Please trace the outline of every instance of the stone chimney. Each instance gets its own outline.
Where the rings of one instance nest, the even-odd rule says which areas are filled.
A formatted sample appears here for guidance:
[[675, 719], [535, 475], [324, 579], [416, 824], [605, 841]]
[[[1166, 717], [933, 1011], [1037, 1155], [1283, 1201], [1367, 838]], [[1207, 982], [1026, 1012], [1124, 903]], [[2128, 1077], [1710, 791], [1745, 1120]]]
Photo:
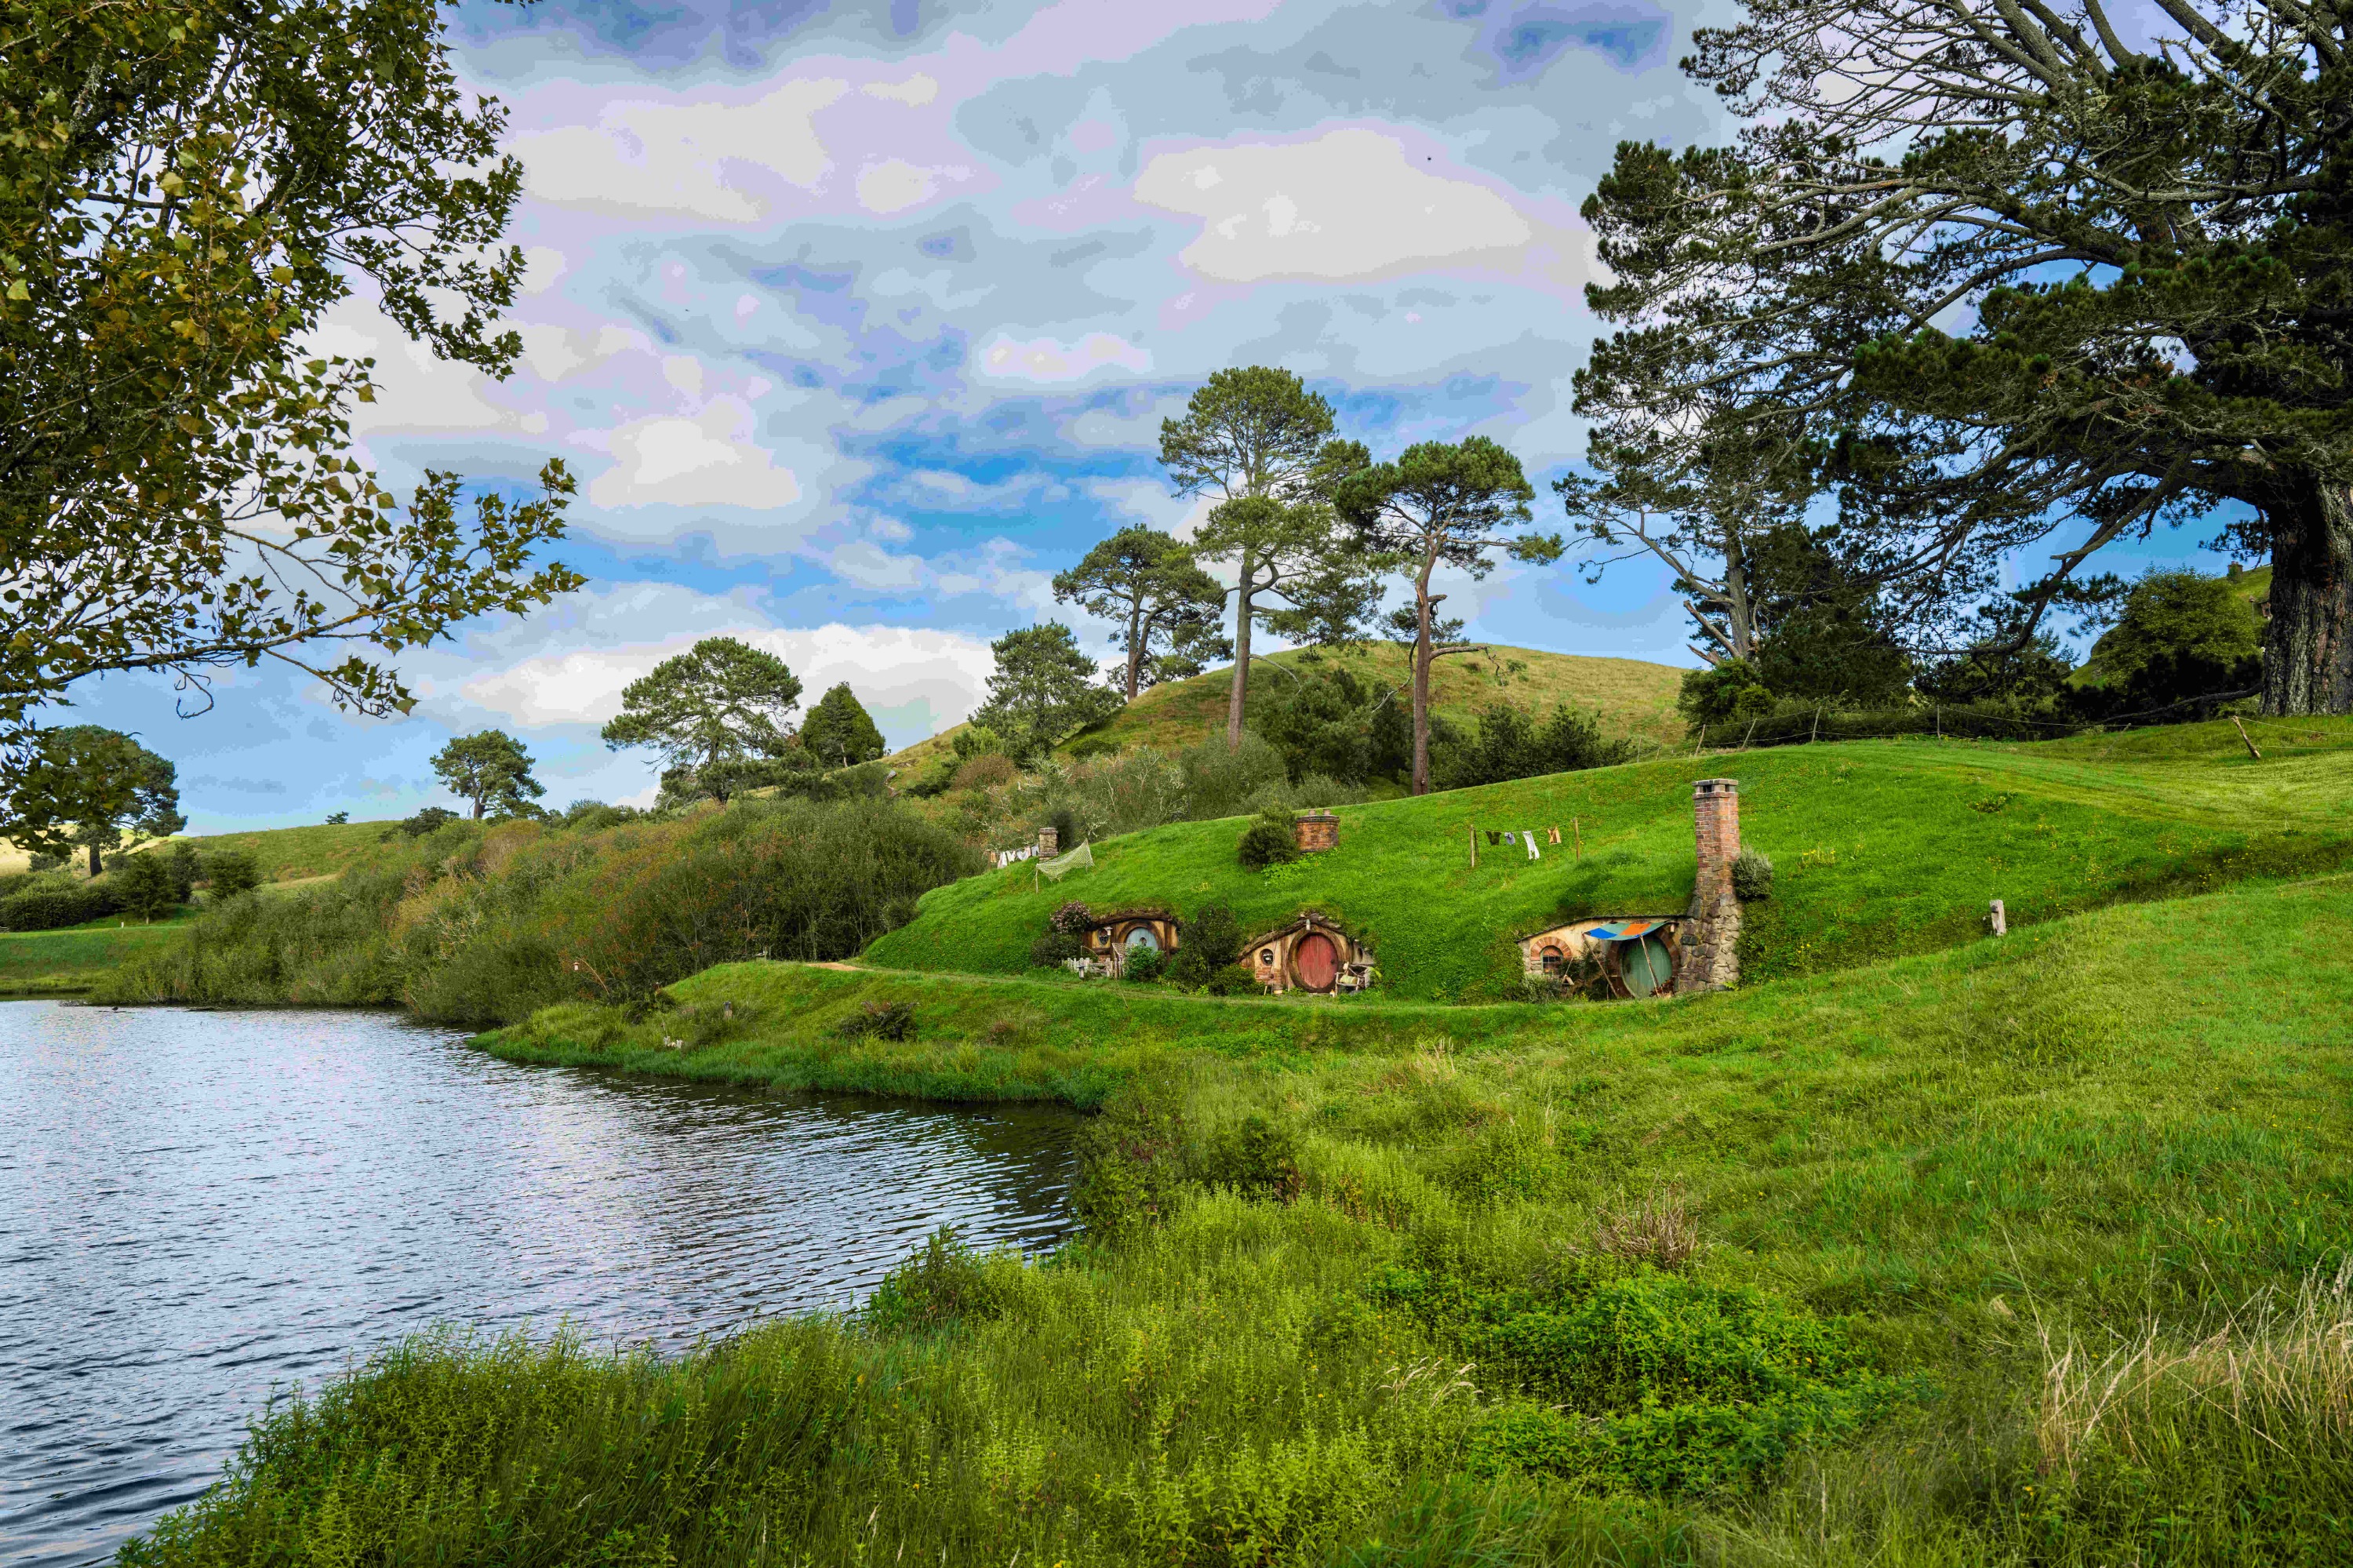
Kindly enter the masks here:
[[1694, 888], [1681, 934], [1675, 986], [1677, 995], [1722, 989], [1738, 982], [1737, 941], [1741, 925], [1741, 906], [1732, 889], [1731, 871], [1740, 851], [1737, 781], [1729, 778], [1696, 780], [1694, 787], [1695, 863]]
[[1328, 812], [1300, 813], [1295, 820], [1296, 846], [1302, 853], [1313, 853], [1330, 850], [1336, 846], [1336, 836], [1339, 819], [1335, 814]]
[[1040, 859], [1051, 858], [1060, 853], [1058, 828], [1050, 824], [1039, 828], [1038, 837], [1038, 854]]

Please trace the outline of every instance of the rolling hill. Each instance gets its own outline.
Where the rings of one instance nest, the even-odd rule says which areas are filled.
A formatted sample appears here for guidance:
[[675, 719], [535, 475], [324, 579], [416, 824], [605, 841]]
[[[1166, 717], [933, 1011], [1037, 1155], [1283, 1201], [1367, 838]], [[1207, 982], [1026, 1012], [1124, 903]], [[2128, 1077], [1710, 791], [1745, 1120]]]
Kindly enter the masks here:
[[[1684, 733], [1674, 705], [1683, 671], [1641, 661], [1579, 656], [1495, 645], [1488, 652], [1442, 659], [1433, 671], [1433, 711], [1454, 724], [1469, 726], [1482, 708], [1501, 705], [1544, 715], [1559, 705], [1599, 713], [1604, 733], [1672, 745]], [[1233, 670], [1228, 666], [1149, 689], [1106, 724], [1072, 741], [1106, 741], [1125, 748], [1146, 745], [1166, 750], [1178, 749], [1223, 732]], [[1295, 649], [1258, 661], [1248, 700], [1251, 711], [1305, 662], [1322, 658], [1340, 660], [1363, 681], [1384, 687], [1401, 685], [1409, 677], [1407, 651], [1392, 643], [1367, 643], [1336, 653]], [[959, 725], [898, 752], [889, 759], [893, 768], [921, 767], [951, 745]]]
[[[2254, 726], [2266, 758], [2250, 759], [2229, 725], [2213, 724], [2031, 745], [1878, 740], [1659, 760], [1340, 809], [1339, 847], [1288, 866], [1247, 873], [1234, 861], [1240, 820], [1177, 823], [1094, 845], [1095, 868], [1043, 885], [1021, 864], [931, 891], [910, 923], [874, 942], [864, 959], [880, 967], [991, 974], [1020, 974], [1052, 908], [1075, 898], [1096, 907], [1231, 906], [1247, 931], [1274, 927], [1313, 907], [1374, 946], [1392, 995], [1428, 1001], [1499, 1000], [1517, 991], [1516, 938], [1568, 917], [1679, 913], [1692, 887], [1691, 781], [1706, 776], [1739, 779], [1744, 842], [1772, 856], [1779, 871], [1773, 899], [1752, 909], [1743, 948], [1745, 974], [1753, 980], [1839, 969], [1972, 940], [1989, 898], [2003, 898], [2013, 925], [2028, 925], [2128, 898], [2191, 891], [2241, 875], [2314, 872], [2353, 860], [2353, 831], [2340, 807], [2353, 721], [2274, 719]], [[1517, 850], [1488, 846], [1485, 831], [1555, 827], [1571, 841], [1531, 863]], [[1468, 833], [1481, 832], [1479, 864], [1469, 865]]]

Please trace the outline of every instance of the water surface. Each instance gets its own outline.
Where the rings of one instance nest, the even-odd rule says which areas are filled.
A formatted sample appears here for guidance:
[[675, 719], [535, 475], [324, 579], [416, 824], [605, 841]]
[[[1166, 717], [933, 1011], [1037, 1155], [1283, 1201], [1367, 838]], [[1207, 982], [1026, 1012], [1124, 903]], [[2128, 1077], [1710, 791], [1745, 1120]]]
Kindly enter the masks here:
[[371, 1350], [437, 1323], [548, 1330], [566, 1318], [596, 1341], [679, 1345], [778, 1315], [849, 1304], [943, 1222], [981, 1244], [1048, 1245], [1066, 1233], [1071, 1118], [1042, 1107], [965, 1110], [723, 1089], [499, 1063], [449, 1033], [376, 1012], [113, 1011], [21, 1001], [0, 1005], [0, 1563], [91, 1563], [211, 1483], [271, 1390], [316, 1383]]

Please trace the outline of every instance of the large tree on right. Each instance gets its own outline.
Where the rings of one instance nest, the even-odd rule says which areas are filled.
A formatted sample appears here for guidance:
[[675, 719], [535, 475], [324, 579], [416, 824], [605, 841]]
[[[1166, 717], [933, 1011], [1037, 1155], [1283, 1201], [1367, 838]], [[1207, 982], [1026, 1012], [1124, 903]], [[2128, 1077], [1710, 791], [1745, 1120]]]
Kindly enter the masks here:
[[2263, 703], [2272, 713], [2353, 712], [2353, 10], [2281, 0], [2211, 7], [2165, 0], [2118, 23], [2094, 0], [2062, 8], [2022, 0], [1748, 0], [1739, 26], [1701, 31], [1686, 69], [1748, 120], [1734, 147], [1682, 153], [1629, 143], [1585, 209], [1613, 279], [1588, 291], [1596, 310], [1622, 324], [1577, 378], [1579, 411], [1621, 435], [1694, 428], [1694, 408], [1732, 406], [1762, 421], [1803, 421], [1826, 479], [1841, 487], [1847, 544], [1858, 564], [1925, 620], [1990, 595], [2006, 563], [2028, 562], [2014, 637], [2031, 638], [2043, 609], [2082, 598], [2105, 546], [2241, 502], [2222, 528], [2232, 548], [2274, 565]]

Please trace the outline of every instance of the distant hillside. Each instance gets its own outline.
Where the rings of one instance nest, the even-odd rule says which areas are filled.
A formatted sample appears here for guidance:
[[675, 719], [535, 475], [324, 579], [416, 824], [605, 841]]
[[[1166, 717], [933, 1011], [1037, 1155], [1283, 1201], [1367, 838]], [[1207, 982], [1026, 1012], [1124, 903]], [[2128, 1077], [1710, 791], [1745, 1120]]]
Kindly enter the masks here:
[[[1599, 713], [1605, 734], [1673, 743], [1684, 731], [1674, 707], [1683, 671], [1641, 661], [1579, 656], [1496, 645], [1491, 651], [1440, 660], [1433, 673], [1433, 712], [1466, 727], [1485, 706], [1507, 705], [1533, 714], [1548, 714], [1558, 705]], [[1222, 733], [1233, 672], [1229, 665], [1190, 679], [1149, 689], [1103, 726], [1080, 738], [1108, 740], [1124, 748], [1145, 745], [1173, 751]], [[1247, 705], [1251, 713], [1292, 678], [1284, 673], [1319, 657], [1343, 663], [1361, 679], [1384, 688], [1406, 683], [1409, 671], [1407, 651], [1390, 643], [1371, 643], [1336, 653], [1298, 649], [1256, 661]], [[959, 725], [906, 748], [889, 759], [897, 768], [921, 767], [951, 743]]]
[[[2302, 718], [2253, 726], [2266, 759], [2254, 763], [2227, 724], [2029, 745], [1862, 742], [1658, 760], [1340, 809], [1339, 848], [1264, 874], [1242, 871], [1234, 859], [1240, 820], [1178, 823], [1094, 844], [1094, 868], [1041, 886], [1026, 865], [981, 874], [925, 894], [911, 924], [875, 941], [865, 960], [892, 968], [1020, 974], [1050, 911], [1071, 898], [1102, 908], [1157, 905], [1186, 914], [1222, 900], [1253, 930], [1318, 909], [1371, 942], [1393, 995], [1428, 1001], [1493, 1000], [1512, 994], [1518, 974], [1514, 938], [1569, 917], [1679, 913], [1693, 885], [1692, 779], [1737, 777], [1744, 841], [1774, 858], [1780, 871], [1770, 902], [1755, 906], [1743, 944], [1744, 971], [1752, 980], [1845, 968], [1976, 939], [1989, 898], [2004, 898], [2011, 924], [2021, 926], [2131, 897], [2189, 891], [2227, 876], [2313, 873], [2353, 860], [2353, 831], [2342, 818], [2340, 792], [2353, 722]], [[1572, 840], [1531, 863], [1518, 849], [1486, 843], [1485, 831], [1556, 827]], [[1479, 865], [1469, 865], [1468, 834], [1481, 832]]]

